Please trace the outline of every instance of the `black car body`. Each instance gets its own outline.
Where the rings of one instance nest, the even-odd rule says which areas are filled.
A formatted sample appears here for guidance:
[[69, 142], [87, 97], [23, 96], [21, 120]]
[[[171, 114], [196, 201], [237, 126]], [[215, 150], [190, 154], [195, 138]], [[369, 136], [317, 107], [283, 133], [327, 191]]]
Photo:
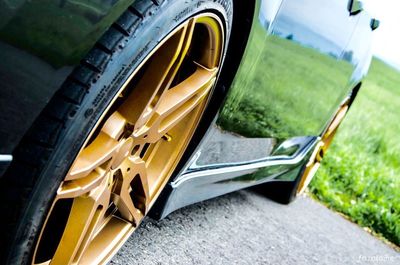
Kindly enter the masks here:
[[[262, 0], [242, 1], [236, 0], [234, 7], [233, 29], [226, 60], [227, 67], [223, 69], [220, 76], [222, 87], [210, 101], [194, 137], [172, 177], [152, 210], [152, 215], [161, 218], [183, 206], [244, 188], [261, 185], [273, 197], [282, 197], [282, 193], [288, 193], [283, 201], [289, 201], [293, 196], [304, 168], [319, 147], [319, 143], [344, 102], [350, 106], [357, 94], [371, 62], [371, 36], [376, 23], [362, 8], [357, 0]], [[12, 161], [14, 152], [26, 133], [60, 87], [77, 65], [83, 62], [88, 52], [129, 6], [143, 0], [104, 0], [10, 1], [2, 0], [0, 6], [0, 174], [4, 174]]]
[[[283, 179], [293, 180], [289, 175], [304, 164], [316, 140], [342, 100], [358, 85], [366, 74], [371, 60], [370, 41], [371, 37], [370, 18], [366, 12], [350, 15], [347, 1], [277, 0], [248, 3], [246, 22], [252, 19], [251, 30], [245, 52], [226, 100], [207, 135], [184, 171], [170, 185], [172, 193], [166, 205], [165, 214], [181, 206], [228, 192], [261, 183]], [[0, 10], [2, 14], [0, 21], [1, 52], [0, 69], [1, 86], [0, 107], [1, 163], [3, 172], [12, 159], [12, 153], [25, 133], [52, 96], [72, 70], [101, 35], [132, 1], [47, 1], [33, 2], [23, 1], [13, 4], [3, 0]], [[252, 105], [249, 113], [253, 115], [253, 120], [244, 120], [242, 114], [247, 104]], [[246, 25], [243, 25], [242, 39], [247, 39]], [[318, 64], [310, 63], [314, 57], [319, 59]], [[194, 195], [187, 198], [188, 193]]]

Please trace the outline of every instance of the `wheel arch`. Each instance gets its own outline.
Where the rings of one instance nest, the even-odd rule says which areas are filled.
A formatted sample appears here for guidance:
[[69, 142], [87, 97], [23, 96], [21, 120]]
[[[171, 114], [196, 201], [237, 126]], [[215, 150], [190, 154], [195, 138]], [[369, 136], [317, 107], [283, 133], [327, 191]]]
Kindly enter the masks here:
[[198, 128], [181, 160], [172, 176], [149, 213], [149, 216], [155, 219], [161, 219], [166, 216], [164, 214], [164, 209], [171, 194], [172, 188], [170, 184], [181, 171], [192, 156], [212, 123], [230, 89], [245, 53], [247, 44], [252, 30], [253, 20], [256, 15], [256, 8], [259, 0], [251, 0], [247, 2], [240, 0], [233, 0], [233, 18], [232, 29], [225, 59], [224, 65], [230, 65], [229, 69], [226, 67], [223, 68], [211, 99], [199, 124]]
[[[28, 134], [25, 137], [29, 143], [25, 143], [30, 146], [31, 141], [34, 148], [28, 150], [23, 148], [23, 145], [20, 145], [21, 150], [25, 151], [20, 155], [24, 157], [27, 152], [33, 152], [26, 155], [27, 158], [30, 154], [35, 153], [35, 159], [42, 156], [37, 153], [38, 148], [36, 148], [37, 142], [41, 143], [39, 147], [40, 151], [43, 149], [45, 153], [43, 156], [43, 161], [38, 161], [37, 163], [41, 168], [50, 155], [49, 156], [50, 149], [47, 145], [52, 141], [51, 145], [56, 145], [59, 138], [61, 128], [62, 127], [65, 128], [62, 124], [61, 126], [56, 128], [55, 132], [50, 134], [51, 141], [47, 141], [47, 135], [42, 135], [38, 134], [33, 136]], [[92, 76], [92, 72], [96, 72], [94, 66], [89, 67], [86, 65], [81, 65], [82, 71], [74, 69], [73, 76], [69, 77], [75, 83], [81, 87], [90, 87], [89, 83], [100, 83], [98, 82], [93, 82]], [[54, 108], [58, 108], [58, 104], [49, 105], [49, 106], [46, 110], [46, 114], [57, 115], [62, 115], [55, 117], [51, 117], [51, 125], [60, 123], [60, 120], [64, 120], [64, 117], [67, 122], [71, 122], [76, 115], [76, 109], [71, 112], [69, 110], [60, 110], [60, 112], [50, 111]], [[237, 35], [237, 40], [240, 40], [240, 45], [234, 45], [235, 50], [230, 53], [227, 60], [233, 63], [231, 67], [237, 69], [240, 63], [241, 56], [235, 56], [235, 52], [240, 51], [244, 51], [247, 41], [247, 35], [245, 39], [240, 31], [235, 31], [235, 35]], [[223, 79], [225, 85], [221, 85], [221, 88], [223, 88], [219, 94], [220, 95], [219, 99], [222, 102], [224, 96], [228, 90], [224, 88], [230, 87], [227, 85], [231, 83], [236, 71], [224, 71], [224, 73], [227, 77]], [[64, 100], [68, 99], [68, 105], [74, 104], [71, 101], [75, 102], [75, 100], [80, 101], [83, 99], [79, 95], [79, 99], [74, 97], [70, 98], [61, 93], [65, 92], [63, 91], [56, 95]], [[47, 116], [43, 116], [43, 118], [37, 122], [37, 126], [39, 127], [43, 126], [47, 126], [49, 118]], [[251, 24], [252, 21], [249, 16], [249, 19], [244, 19], [245, 23], [249, 29], [248, 32], [250, 32]], [[80, 75], [84, 70], [91, 73], [90, 74]], [[93, 110], [89, 112], [86, 112], [88, 117], [93, 114]], [[18, 194], [19, 190], [17, 188], [14, 194]], [[14, 168], [20, 169], [16, 163]], [[82, 95], [85, 95], [84, 89], [82, 89]], [[58, 151], [59, 155], [64, 152]], [[109, 29], [114, 29], [112, 25]], [[117, 44], [114, 45], [114, 41], [113, 46], [115, 48]], [[26, 171], [29, 171], [29, 168], [26, 168]], [[245, 18], [247, 16], [239, 16]], [[19, 201], [19, 197], [15, 199]], [[150, 2], [155, 2], [154, 0]], [[44, 142], [39, 142], [39, 140]], [[32, 160], [28, 162], [33, 162]], [[40, 169], [35, 169], [35, 171]], [[93, 75], [97, 75], [95, 73]], [[0, 255], [4, 253], [2, 252]], [[83, 79], [81, 78], [86, 77]], [[28, 197], [29, 195], [25, 196]], [[50, 171], [52, 170], [47, 170]], [[18, 182], [16, 185], [17, 186]]]

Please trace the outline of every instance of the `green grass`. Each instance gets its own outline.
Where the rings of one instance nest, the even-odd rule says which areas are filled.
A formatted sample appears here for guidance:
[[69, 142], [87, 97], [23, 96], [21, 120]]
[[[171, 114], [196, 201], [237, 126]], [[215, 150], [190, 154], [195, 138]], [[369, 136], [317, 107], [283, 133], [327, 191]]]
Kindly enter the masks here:
[[[345, 88], [352, 71], [352, 66], [344, 61], [339, 61], [327, 55], [321, 54], [310, 48], [304, 47], [296, 43], [274, 36], [267, 36], [261, 27], [256, 27], [256, 33], [252, 38], [251, 47], [246, 55], [246, 59], [240, 68], [225, 105], [217, 122], [225, 130], [232, 131], [247, 137], [271, 137], [281, 140], [297, 136], [316, 135], [320, 133], [337, 106], [347, 92], [343, 89], [341, 97], [337, 97], [339, 88]], [[315, 100], [317, 94], [319, 100]]]
[[3, 1], [0, 1], [0, 38], [8, 43], [27, 51], [43, 59], [47, 62], [56, 67], [64, 66], [68, 64], [72, 65], [77, 64], [104, 32], [132, 2], [132, 0], [115, 1], [81, 0], [58, 1], [48, 0], [42, 0], [40, 1], [23, 1], [18, 9], [12, 8]]
[[[368, 227], [396, 244], [400, 246], [400, 82], [400, 73], [378, 60], [374, 59], [369, 73], [356, 100], [349, 113], [310, 188], [313, 195], [330, 207], [347, 215], [350, 219], [364, 227]], [[233, 85], [225, 105], [217, 122], [225, 130], [232, 131], [247, 137], [271, 137], [281, 140], [300, 135], [318, 135], [339, 104], [340, 98], [331, 97], [338, 94], [337, 89], [345, 86], [352, 73], [352, 66], [344, 61], [338, 62], [335, 58], [317, 53], [312, 49], [275, 36], [267, 36], [259, 25], [251, 39], [251, 46], [244, 62], [239, 69], [239, 74]]]
[[320, 200], [332, 208], [347, 215], [352, 220], [360, 225], [371, 229], [396, 244], [400, 245], [400, 115], [400, 73], [378, 60], [374, 59], [368, 76], [365, 81], [357, 99], [342, 126], [331, 148], [325, 158], [322, 166], [310, 186], [310, 191]]
[[[310, 187], [310, 191], [320, 200], [330, 207], [347, 215], [354, 221], [382, 235], [399, 246], [400, 243], [400, 74], [380, 61], [374, 60], [368, 77], [365, 82], [359, 95], [325, 159], [322, 166]], [[324, 122], [330, 118], [320, 114], [337, 106], [340, 99], [330, 97], [340, 87], [344, 87], [351, 72], [351, 66], [345, 62], [338, 63], [334, 58], [326, 56], [292, 42], [275, 37], [267, 36], [260, 26], [253, 35], [252, 52], [247, 54], [248, 60], [241, 66], [239, 78], [235, 82], [217, 124], [224, 129], [250, 137], [273, 137], [279, 140], [301, 135], [314, 135], [321, 131]], [[71, 1], [64, 11], [54, 2], [47, 0], [45, 4], [33, 1], [23, 5], [16, 17], [3, 7], [0, 11], [1, 37], [14, 44], [30, 51], [57, 66], [65, 62], [73, 64], [86, 52], [87, 44], [81, 42], [82, 38], [92, 43], [100, 35], [119, 12], [109, 15], [105, 15], [109, 6], [98, 1], [86, 0]], [[122, 11], [130, 1], [121, 1], [113, 7]], [[315, 88], [322, 97], [315, 101]], [[39, 9], [50, 15], [42, 16]]]

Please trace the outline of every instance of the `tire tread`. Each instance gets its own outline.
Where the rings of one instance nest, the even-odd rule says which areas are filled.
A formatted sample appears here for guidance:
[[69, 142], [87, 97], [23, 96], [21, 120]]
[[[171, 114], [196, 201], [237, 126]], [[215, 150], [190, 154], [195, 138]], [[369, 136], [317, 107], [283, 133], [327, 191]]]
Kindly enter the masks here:
[[81, 106], [86, 96], [97, 76], [102, 74], [116, 51], [123, 48], [120, 44], [124, 38], [132, 36], [142, 21], [153, 13], [152, 9], [157, 9], [162, 1], [140, 0], [127, 9], [113, 25], [109, 28], [81, 62], [73, 71], [38, 117], [26, 134], [14, 152], [14, 159], [4, 175], [0, 179], [0, 197], [2, 201], [0, 208], [2, 215], [0, 219], [0, 232], [2, 236], [0, 243], [0, 263], [10, 264], [11, 257], [7, 256], [14, 240], [14, 236], [20, 220], [40, 173], [44, 168], [60, 142], [60, 137], [68, 126], [67, 126]]

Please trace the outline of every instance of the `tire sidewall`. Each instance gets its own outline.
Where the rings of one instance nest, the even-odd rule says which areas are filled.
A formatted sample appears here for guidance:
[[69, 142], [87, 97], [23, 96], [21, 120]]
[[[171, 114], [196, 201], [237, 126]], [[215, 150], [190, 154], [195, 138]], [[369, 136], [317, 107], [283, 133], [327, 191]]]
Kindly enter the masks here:
[[29, 264], [32, 256], [38, 235], [60, 184], [65, 177], [72, 163], [84, 144], [89, 134], [94, 128], [112, 100], [117, 94], [125, 81], [148, 55], [169, 33], [189, 18], [199, 13], [210, 12], [217, 14], [225, 24], [226, 39], [225, 44], [225, 54], [228, 45], [231, 26], [232, 26], [233, 8], [232, 0], [221, 0], [213, 1], [195, 0], [191, 1], [177, 0], [164, 1], [162, 5], [158, 7], [141, 22], [141, 26], [130, 37], [126, 37], [118, 46], [103, 73], [98, 75], [91, 85], [90, 89], [73, 119], [67, 121], [65, 129], [61, 135], [58, 142], [45, 167], [40, 173], [24, 211], [16, 228], [14, 241], [10, 250], [8, 264]]

